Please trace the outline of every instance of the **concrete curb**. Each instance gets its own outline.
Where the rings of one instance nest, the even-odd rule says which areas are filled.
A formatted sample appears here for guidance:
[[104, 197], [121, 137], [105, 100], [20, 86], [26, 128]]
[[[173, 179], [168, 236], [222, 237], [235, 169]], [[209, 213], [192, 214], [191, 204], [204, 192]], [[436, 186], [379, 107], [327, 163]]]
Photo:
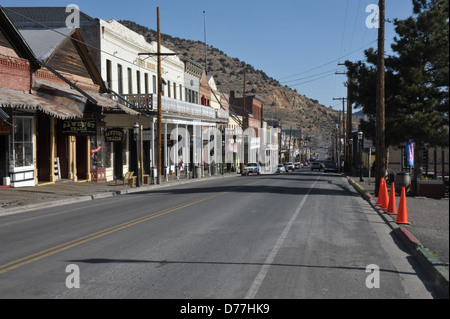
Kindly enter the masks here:
[[392, 217], [376, 206], [374, 199], [371, 194], [360, 185], [348, 176], [345, 176], [349, 182], [362, 197], [368, 201], [373, 208], [392, 230], [395, 235], [405, 244], [410, 252], [424, 268], [427, 273], [433, 282], [442, 292], [449, 299], [449, 271], [439, 259], [435, 255], [422, 245], [422, 244], [408, 229], [403, 226], [396, 224]]
[[200, 179], [193, 179], [173, 181], [158, 185], [146, 185], [138, 188], [136, 187], [113, 191], [104, 192], [93, 194], [67, 198], [49, 201], [46, 201], [39, 203], [7, 208], [0, 208], [0, 217], [16, 214], [23, 213], [45, 208], [55, 207], [72, 204], [89, 201], [91, 200], [102, 199], [110, 197], [123, 195], [150, 191], [156, 189], [166, 188], [172, 186], [195, 183], [221, 178], [239, 177], [242, 175], [234, 174], [229, 175], [205, 177]]

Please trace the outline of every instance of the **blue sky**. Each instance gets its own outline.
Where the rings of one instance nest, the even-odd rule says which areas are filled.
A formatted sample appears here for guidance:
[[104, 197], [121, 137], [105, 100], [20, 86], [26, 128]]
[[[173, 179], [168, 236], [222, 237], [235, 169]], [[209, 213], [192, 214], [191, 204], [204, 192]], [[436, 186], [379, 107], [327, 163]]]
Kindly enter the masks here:
[[[156, 30], [156, 7], [160, 6], [161, 18], [161, 31], [172, 36], [193, 40], [204, 41], [204, 17], [206, 17], [206, 31], [207, 43], [225, 52], [228, 56], [242, 60], [281, 82], [296, 89], [301, 94], [337, 109], [342, 109], [342, 102], [332, 100], [346, 96], [345, 75], [335, 75], [336, 71], [341, 72], [345, 70], [337, 64], [346, 60], [356, 61], [363, 59], [363, 50], [372, 47], [376, 48], [377, 30], [366, 28], [366, 20], [370, 13], [366, 13], [366, 7], [371, 4], [377, 4], [378, 0], [207, 0], [129, 0], [125, 1], [113, 0], [106, 1], [102, 0], [37, 1], [25, 0], [0, 0], [0, 6], [66, 6], [73, 3], [79, 6], [80, 10], [94, 18], [122, 20], [127, 19]], [[412, 0], [386, 0], [386, 18], [392, 20], [396, 18], [403, 19], [412, 15]], [[386, 23], [386, 54], [391, 54], [390, 46], [395, 35], [392, 23]]]

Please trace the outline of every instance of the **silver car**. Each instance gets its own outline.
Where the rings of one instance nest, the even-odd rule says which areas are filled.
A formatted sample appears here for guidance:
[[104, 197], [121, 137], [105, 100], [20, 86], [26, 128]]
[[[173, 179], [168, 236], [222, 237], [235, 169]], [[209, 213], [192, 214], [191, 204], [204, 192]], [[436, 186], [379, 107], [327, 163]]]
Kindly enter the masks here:
[[285, 166], [283, 164], [279, 164], [277, 167], [277, 169], [276, 173], [285, 173], [286, 171]]
[[248, 163], [248, 164], [244, 166], [244, 170], [242, 175], [248, 175], [253, 173], [260, 174], [260, 167], [258, 163]]

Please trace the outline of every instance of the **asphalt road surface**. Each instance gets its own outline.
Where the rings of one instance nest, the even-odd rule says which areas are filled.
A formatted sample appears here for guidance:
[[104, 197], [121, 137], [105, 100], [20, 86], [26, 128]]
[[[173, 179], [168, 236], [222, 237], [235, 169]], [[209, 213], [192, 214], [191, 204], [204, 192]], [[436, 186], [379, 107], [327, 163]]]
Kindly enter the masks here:
[[240, 299], [391, 298], [434, 298], [435, 294], [413, 259], [391, 234], [391, 230], [370, 206], [357, 194], [343, 177], [305, 169], [295, 173], [276, 175], [263, 175], [212, 180], [64, 206], [0, 217], [0, 299], [37, 298], [191, 299]]

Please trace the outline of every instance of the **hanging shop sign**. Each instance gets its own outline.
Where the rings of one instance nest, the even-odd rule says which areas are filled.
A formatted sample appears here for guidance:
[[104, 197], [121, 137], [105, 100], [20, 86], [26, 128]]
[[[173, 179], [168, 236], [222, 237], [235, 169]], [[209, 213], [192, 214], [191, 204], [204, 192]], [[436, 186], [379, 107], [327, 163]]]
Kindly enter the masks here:
[[408, 139], [406, 143], [406, 154], [407, 162], [408, 166], [413, 167], [414, 167], [414, 150], [415, 146], [414, 142], [410, 139]]
[[122, 142], [123, 140], [124, 133], [123, 129], [109, 129], [105, 131], [105, 141], [108, 142]]
[[63, 134], [65, 134], [73, 136], [87, 136], [96, 135], [97, 133], [97, 124], [95, 119], [75, 119], [73, 120], [65, 120], [63, 123]]
[[4, 120], [0, 120], [0, 135], [10, 135], [11, 133], [11, 126], [7, 124]]

